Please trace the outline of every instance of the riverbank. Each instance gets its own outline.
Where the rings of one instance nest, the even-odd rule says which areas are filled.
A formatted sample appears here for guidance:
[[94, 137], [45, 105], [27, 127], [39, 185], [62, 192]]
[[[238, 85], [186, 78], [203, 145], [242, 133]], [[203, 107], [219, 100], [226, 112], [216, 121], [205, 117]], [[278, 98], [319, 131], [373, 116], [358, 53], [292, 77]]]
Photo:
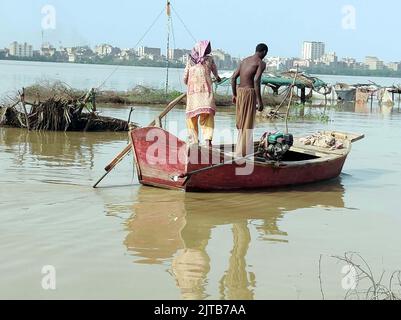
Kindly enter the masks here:
[[[100, 65], [117, 66], [123, 66], [146, 67], [153, 67], [158, 68], [160, 67], [165, 68], [167, 64], [167, 61], [155, 61], [148, 59], [128, 61], [126, 60], [114, 60], [106, 57], [104, 58], [96, 57], [96, 59], [88, 59], [84, 60], [80, 59], [75, 62], [72, 62], [61, 59], [45, 57], [40, 56], [40, 57], [25, 58], [15, 57], [0, 57], [0, 60], [7, 61], [19, 61], [28, 62], [51, 63], [76, 64]], [[178, 61], [169, 61], [169, 68], [177, 68], [181, 69], [186, 68], [184, 64]]]
[[[83, 65], [104, 66], [127, 67], [138, 67], [161, 68], [166, 68], [167, 64], [167, 61], [155, 61], [148, 59], [127, 61], [125, 60], [115, 60], [108, 58], [101, 58], [82, 60], [78, 60], [75, 62], [71, 62], [61, 59], [42, 57], [23, 58], [15, 57], [0, 57], [0, 61], [19, 62], [25, 62], [48, 63], [72, 65]], [[365, 77], [378, 78], [401, 78], [401, 71], [396, 71], [387, 69], [377, 70], [357, 70], [349, 68], [339, 68], [323, 66], [314, 67], [304, 68], [300, 70], [315, 75], [338, 76]], [[169, 61], [169, 68], [174, 69], [184, 69], [185, 65], [178, 61]], [[233, 71], [226, 69], [221, 69], [221, 71]]]
[[[110, 90], [100, 91], [96, 94], [96, 102], [101, 104], [124, 105], [166, 105], [183, 93], [175, 90], [170, 91], [167, 93], [162, 89], [158, 89], [145, 86], [136, 86], [135, 88], [125, 91]], [[85, 95], [86, 91], [78, 89], [72, 88], [61, 82], [42, 82], [26, 88], [26, 96], [28, 101], [35, 101], [47, 99], [50, 97], [54, 96], [55, 92], [60, 95], [76, 99]], [[224, 95], [225, 94], [215, 93], [216, 106], [221, 107], [226, 107], [233, 106], [232, 100], [232, 96], [228, 94]], [[267, 95], [263, 97], [266, 106], [276, 106], [282, 102], [282, 97]], [[186, 104], [185, 98], [181, 103], [182, 106]]]

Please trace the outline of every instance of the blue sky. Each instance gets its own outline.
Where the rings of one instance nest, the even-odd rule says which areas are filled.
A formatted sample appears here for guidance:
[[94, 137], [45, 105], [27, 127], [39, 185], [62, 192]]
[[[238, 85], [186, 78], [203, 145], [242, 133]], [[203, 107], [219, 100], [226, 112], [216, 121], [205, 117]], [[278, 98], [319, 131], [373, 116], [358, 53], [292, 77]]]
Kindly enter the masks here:
[[[192, 33], [198, 39], [211, 39], [214, 47], [223, 48], [235, 56], [243, 56], [252, 53], [256, 44], [264, 41], [270, 45], [270, 56], [299, 56], [303, 40], [326, 41], [327, 51], [336, 51], [339, 56], [352, 56], [362, 60], [366, 55], [376, 55], [387, 61], [401, 61], [401, 50], [396, 38], [401, 26], [400, 14], [401, 2], [396, 0], [333, 0], [329, 1], [315, 0], [288, 1], [252, 0], [204, 0], [200, 1], [186, 0], [172, 0], [173, 5]], [[55, 30], [45, 32], [45, 38], [57, 45], [71, 46], [76, 44], [89, 45], [106, 42], [121, 47], [130, 47], [134, 46], [164, 6], [166, 0], [67, 0], [0, 0], [0, 47], [7, 47], [13, 40], [30, 42], [37, 48], [41, 42], [41, 22], [43, 17], [41, 10], [43, 6], [49, 4], [55, 6], [57, 26]], [[164, 15], [142, 43], [151, 46], [165, 47], [166, 39], [166, 23]], [[175, 37], [175, 47], [192, 47], [193, 41], [177, 17], [173, 14]], [[342, 23], [345, 16], [342, 10], [347, 4], [355, 7], [355, 29], [344, 29]]]

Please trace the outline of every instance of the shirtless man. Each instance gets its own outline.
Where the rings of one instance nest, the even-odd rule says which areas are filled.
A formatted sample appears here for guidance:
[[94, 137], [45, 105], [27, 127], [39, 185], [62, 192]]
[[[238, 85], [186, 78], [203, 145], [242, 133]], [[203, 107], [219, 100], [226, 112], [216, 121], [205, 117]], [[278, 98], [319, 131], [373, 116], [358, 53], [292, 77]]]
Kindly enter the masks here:
[[[253, 129], [254, 129], [257, 106], [259, 111], [263, 111], [264, 107], [261, 92], [261, 81], [262, 75], [266, 68], [266, 64], [263, 60], [266, 56], [268, 52], [268, 48], [266, 44], [259, 44], [256, 48], [256, 53], [253, 55], [243, 60], [233, 76], [232, 79], [233, 103], [235, 103], [237, 107], [237, 119], [236, 123], [239, 133], [236, 151], [237, 156], [241, 156], [244, 157], [253, 153]], [[237, 81], [240, 77], [240, 84], [237, 88]]]

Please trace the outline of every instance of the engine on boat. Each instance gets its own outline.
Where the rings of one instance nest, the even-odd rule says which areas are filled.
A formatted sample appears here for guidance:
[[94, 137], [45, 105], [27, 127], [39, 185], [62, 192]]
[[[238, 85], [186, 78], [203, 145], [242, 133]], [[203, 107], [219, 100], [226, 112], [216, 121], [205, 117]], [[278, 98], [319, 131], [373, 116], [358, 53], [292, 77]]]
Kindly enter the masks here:
[[270, 161], [280, 161], [293, 145], [294, 139], [292, 134], [286, 134], [279, 132], [272, 133], [266, 132], [262, 137], [259, 146], [258, 150], [261, 156]]

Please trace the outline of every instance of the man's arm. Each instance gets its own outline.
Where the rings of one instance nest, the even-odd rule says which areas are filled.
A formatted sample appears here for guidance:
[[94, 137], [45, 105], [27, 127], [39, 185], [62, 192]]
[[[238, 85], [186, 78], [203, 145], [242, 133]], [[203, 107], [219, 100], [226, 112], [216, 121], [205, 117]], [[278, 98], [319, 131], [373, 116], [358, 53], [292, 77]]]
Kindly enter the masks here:
[[240, 76], [240, 74], [241, 64], [240, 64], [235, 72], [232, 77], [231, 82], [233, 97], [233, 103], [236, 103], [237, 93], [237, 81]]
[[262, 112], [264, 108], [263, 101], [261, 91], [261, 81], [262, 75], [266, 68], [266, 63], [262, 61], [260, 63], [257, 71], [255, 77], [254, 84], [256, 92], [258, 105], [258, 111]]

